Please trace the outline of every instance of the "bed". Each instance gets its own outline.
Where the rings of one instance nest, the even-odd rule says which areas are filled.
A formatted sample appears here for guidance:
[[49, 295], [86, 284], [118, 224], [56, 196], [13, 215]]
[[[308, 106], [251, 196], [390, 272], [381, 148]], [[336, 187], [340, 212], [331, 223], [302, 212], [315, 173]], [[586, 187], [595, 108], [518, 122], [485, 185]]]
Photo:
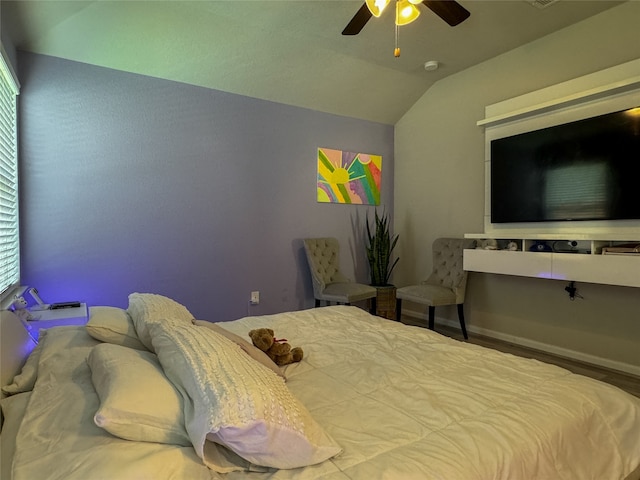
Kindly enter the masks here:
[[[128, 308], [92, 307], [88, 325], [49, 328], [25, 362], [15, 358], [29, 350], [29, 339], [16, 316], [2, 312], [3, 376], [2, 478], [17, 480], [164, 479], [324, 479], [432, 479], [455, 480], [494, 479], [604, 479], [636, 480], [640, 478], [640, 400], [612, 386], [537, 361], [524, 359], [448, 338], [434, 332], [373, 316], [354, 306], [336, 306], [246, 318], [224, 323], [194, 322], [186, 308], [167, 298], [149, 294], [132, 294]], [[265, 327], [305, 350], [303, 361], [281, 368], [269, 363], [248, 342], [248, 331]]]

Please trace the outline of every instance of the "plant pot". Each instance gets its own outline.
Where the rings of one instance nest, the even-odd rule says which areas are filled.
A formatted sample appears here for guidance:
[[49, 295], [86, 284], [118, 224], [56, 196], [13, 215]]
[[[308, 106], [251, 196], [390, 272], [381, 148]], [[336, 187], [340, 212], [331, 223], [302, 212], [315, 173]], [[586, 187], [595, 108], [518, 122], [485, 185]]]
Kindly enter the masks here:
[[385, 318], [392, 320], [396, 320], [396, 292], [397, 288], [393, 285], [386, 285], [384, 286], [375, 286], [377, 291], [376, 300], [376, 315]]

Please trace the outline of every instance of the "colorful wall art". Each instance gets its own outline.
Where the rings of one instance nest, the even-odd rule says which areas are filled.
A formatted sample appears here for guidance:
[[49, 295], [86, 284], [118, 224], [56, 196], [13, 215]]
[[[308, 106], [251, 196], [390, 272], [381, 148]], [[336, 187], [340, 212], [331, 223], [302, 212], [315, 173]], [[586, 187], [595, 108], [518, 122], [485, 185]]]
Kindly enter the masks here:
[[335, 203], [358, 204], [379, 205], [382, 167], [382, 156], [369, 154], [349, 152], [325, 148], [318, 148], [317, 201], [321, 203]]

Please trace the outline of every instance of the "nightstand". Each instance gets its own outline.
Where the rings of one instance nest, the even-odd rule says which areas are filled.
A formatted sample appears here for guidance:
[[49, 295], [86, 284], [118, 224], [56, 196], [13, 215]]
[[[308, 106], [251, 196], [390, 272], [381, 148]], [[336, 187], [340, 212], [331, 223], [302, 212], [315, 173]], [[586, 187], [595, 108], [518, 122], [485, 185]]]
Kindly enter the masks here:
[[39, 334], [39, 330], [46, 329], [58, 326], [77, 325], [82, 325], [86, 324], [88, 319], [87, 312], [87, 306], [84, 302], [78, 307], [57, 309], [53, 310], [30, 310], [32, 319], [27, 322], [30, 329], [31, 336], [37, 341]]

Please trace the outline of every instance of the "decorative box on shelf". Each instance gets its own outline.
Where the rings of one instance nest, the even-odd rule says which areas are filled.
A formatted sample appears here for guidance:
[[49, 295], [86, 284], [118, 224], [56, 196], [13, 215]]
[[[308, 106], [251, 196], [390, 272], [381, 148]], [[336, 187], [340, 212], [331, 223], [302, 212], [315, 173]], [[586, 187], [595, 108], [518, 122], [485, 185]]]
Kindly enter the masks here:
[[58, 326], [77, 325], [83, 325], [87, 323], [88, 317], [88, 311], [86, 303], [80, 303], [80, 306], [64, 308], [52, 309], [47, 306], [35, 306], [30, 309], [30, 318], [27, 323], [30, 328], [30, 332], [33, 338], [37, 341], [40, 329], [46, 329]]
[[602, 247], [602, 254], [624, 255], [640, 255], [640, 243], [634, 244], [619, 245], [612, 247]]

